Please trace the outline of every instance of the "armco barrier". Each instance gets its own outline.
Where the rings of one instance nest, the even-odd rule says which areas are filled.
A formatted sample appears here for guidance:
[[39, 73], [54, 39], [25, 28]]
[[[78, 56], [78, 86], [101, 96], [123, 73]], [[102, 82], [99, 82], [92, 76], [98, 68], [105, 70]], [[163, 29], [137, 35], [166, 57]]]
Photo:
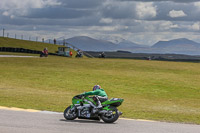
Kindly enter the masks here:
[[[37, 54], [41, 54], [43, 52], [40, 51], [28, 49], [20, 48], [4, 47], [0, 47], [0, 51], [3, 52], [14, 52], [27, 53]], [[55, 53], [49, 53], [49, 55], [58, 55]]]

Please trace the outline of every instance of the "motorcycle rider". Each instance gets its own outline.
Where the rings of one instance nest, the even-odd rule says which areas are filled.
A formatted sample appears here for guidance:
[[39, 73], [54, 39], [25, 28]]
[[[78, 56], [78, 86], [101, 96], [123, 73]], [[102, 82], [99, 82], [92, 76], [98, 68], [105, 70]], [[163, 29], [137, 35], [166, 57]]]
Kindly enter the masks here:
[[97, 99], [98, 106], [95, 107], [98, 109], [102, 108], [101, 102], [103, 102], [109, 99], [108, 98], [108, 97], [105, 91], [104, 92], [104, 88], [103, 90], [100, 85], [96, 85], [93, 87], [93, 91], [83, 93], [84, 96], [95, 95], [94, 97]]

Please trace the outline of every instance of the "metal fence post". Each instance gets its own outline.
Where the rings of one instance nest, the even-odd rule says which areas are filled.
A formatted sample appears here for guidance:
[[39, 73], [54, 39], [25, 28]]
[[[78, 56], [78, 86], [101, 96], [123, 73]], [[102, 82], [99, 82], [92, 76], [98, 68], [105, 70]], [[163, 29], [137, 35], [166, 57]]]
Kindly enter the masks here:
[[5, 29], [3, 27], [3, 38], [4, 36]]

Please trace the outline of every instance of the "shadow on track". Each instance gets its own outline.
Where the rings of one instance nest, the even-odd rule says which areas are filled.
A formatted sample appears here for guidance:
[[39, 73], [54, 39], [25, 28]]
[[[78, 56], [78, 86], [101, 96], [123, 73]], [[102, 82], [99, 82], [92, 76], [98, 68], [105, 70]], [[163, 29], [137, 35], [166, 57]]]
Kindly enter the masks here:
[[88, 123], [101, 124], [116, 124], [114, 123], [106, 123], [102, 121], [94, 120], [78, 119], [74, 120], [69, 120], [61, 119], [59, 120], [64, 122], [68, 122], [72, 123], [70, 122], [77, 123]]

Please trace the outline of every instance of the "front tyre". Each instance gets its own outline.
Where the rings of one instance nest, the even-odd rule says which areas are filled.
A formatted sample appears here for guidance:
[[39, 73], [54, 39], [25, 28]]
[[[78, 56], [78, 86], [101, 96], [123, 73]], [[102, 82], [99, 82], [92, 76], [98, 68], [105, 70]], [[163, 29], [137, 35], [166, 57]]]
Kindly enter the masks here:
[[115, 108], [111, 111], [113, 112], [107, 113], [105, 113], [101, 115], [101, 119], [106, 123], [112, 123], [116, 121], [119, 117], [118, 111], [117, 108]]
[[71, 109], [71, 106], [67, 107], [64, 111], [64, 116], [66, 120], [73, 120], [77, 118], [77, 113], [75, 109]]

